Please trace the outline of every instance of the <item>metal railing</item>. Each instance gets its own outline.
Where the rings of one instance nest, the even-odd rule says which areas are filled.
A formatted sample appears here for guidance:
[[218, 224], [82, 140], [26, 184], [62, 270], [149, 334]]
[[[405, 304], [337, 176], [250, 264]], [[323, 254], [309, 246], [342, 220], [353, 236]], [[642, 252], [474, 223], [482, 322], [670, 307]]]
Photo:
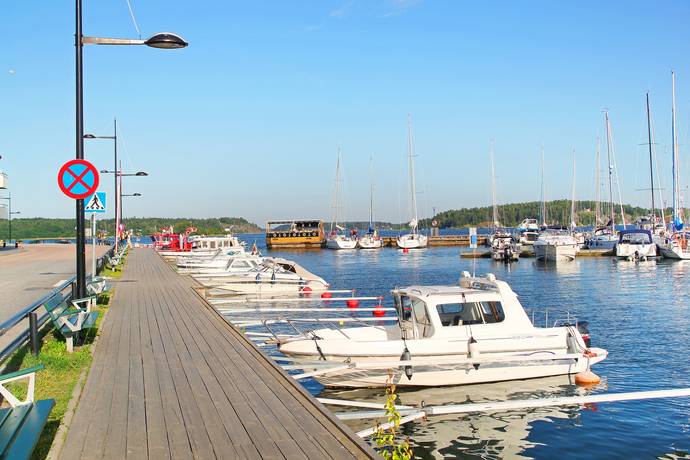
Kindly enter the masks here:
[[[69, 288], [69, 292], [63, 296], [68, 301], [74, 298], [74, 294], [76, 285], [76, 276], [73, 276], [67, 280], [38, 300], [27, 306], [7, 320], [0, 324], [0, 337], [2, 337], [22, 322], [28, 319], [30, 325], [16, 337], [6, 346], [0, 352], [0, 365], [19, 348], [26, 342], [30, 342], [32, 351], [37, 354], [39, 346], [38, 330], [46, 323], [49, 317], [47, 312], [39, 317], [37, 311], [46, 303], [56, 296], [61, 295], [65, 290]], [[114, 246], [113, 246], [97, 260], [97, 273], [101, 272], [105, 266], [107, 260], [113, 256]]]

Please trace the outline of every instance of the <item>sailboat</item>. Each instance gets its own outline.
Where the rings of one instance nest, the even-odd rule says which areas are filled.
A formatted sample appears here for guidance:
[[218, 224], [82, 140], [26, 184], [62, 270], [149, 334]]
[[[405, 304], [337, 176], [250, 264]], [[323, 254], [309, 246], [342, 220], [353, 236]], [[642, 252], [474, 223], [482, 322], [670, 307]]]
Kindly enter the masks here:
[[[585, 242], [588, 249], [600, 249], [613, 250], [618, 242], [618, 237], [615, 231], [615, 216], [613, 190], [613, 174], [615, 162], [615, 158], [613, 150], [611, 130], [608, 111], [605, 111], [605, 124], [607, 136], [608, 181], [609, 187], [609, 205], [610, 215], [607, 225], [595, 228], [594, 234]], [[625, 220], [623, 212], [623, 207], [621, 201], [621, 214], [625, 230]], [[597, 145], [597, 160], [598, 158], [598, 143]]]
[[678, 146], [676, 126], [675, 91], [675, 74], [672, 70], [672, 170], [673, 192], [673, 213], [669, 227], [670, 236], [666, 239], [665, 243], [658, 246], [663, 257], [671, 259], [690, 260], [690, 248], [688, 248], [688, 240], [690, 237], [684, 227], [681, 205], [679, 177], [679, 163]]
[[377, 249], [383, 247], [383, 239], [378, 235], [378, 230], [375, 226], [373, 216], [373, 167], [372, 169], [373, 160], [370, 156], [370, 180], [369, 225], [367, 233], [358, 239], [358, 246], [362, 249]]
[[410, 233], [399, 236], [396, 241], [399, 248], [407, 249], [426, 248], [428, 241], [427, 237], [419, 232], [418, 227], [418, 219], [416, 197], [413, 152], [412, 143], [413, 145], [412, 134], [411, 116], [408, 113], [408, 152], [409, 172], [411, 199], [411, 205], [413, 217], [409, 223], [411, 229]]
[[326, 242], [326, 247], [330, 249], [354, 249], [357, 245], [357, 239], [345, 233], [346, 229], [339, 225], [340, 198], [340, 187], [341, 179], [340, 175], [341, 153], [339, 148], [338, 153], [336, 167], [336, 174], [333, 207], [333, 219], [330, 225], [329, 233]]
[[534, 253], [537, 260], [544, 262], [549, 262], [570, 261], [574, 260], [578, 251], [579, 247], [578, 243], [572, 233], [561, 230], [549, 228], [546, 224], [546, 212], [544, 188], [544, 164], [543, 147], [542, 150], [542, 203], [541, 218], [544, 225], [544, 230], [533, 244]]
[[493, 230], [489, 237], [489, 241], [491, 245], [491, 255], [493, 260], [507, 262], [511, 262], [519, 259], [522, 247], [520, 243], [515, 240], [512, 234], [501, 228], [499, 219], [496, 195], [496, 188], [494, 158], [493, 142], [492, 140], [490, 151], [492, 186], [492, 206]]

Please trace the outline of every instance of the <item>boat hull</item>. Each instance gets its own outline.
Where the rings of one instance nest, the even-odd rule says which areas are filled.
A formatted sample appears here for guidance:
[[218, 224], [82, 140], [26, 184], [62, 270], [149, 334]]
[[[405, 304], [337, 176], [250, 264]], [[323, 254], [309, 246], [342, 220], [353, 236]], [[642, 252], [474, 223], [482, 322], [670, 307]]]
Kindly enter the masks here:
[[671, 247], [667, 245], [659, 245], [658, 247], [661, 256], [668, 259], [679, 260], [690, 260], [690, 252], [684, 251], [679, 247]]
[[362, 249], [377, 249], [383, 247], [383, 240], [380, 238], [370, 238], [365, 236], [358, 240], [358, 247]]
[[417, 234], [409, 234], [400, 236], [396, 240], [397, 246], [402, 249], [411, 249], [426, 248], [428, 244], [428, 239], [425, 235]]
[[548, 244], [541, 244], [535, 243], [533, 247], [536, 259], [540, 261], [548, 262], [571, 261], [575, 259], [578, 249], [577, 244], [566, 244], [562, 245]]
[[330, 238], [326, 240], [326, 247], [329, 249], [339, 250], [348, 249], [355, 249], [357, 246], [357, 240], [352, 238], [341, 237], [343, 238]]
[[620, 243], [616, 245], [616, 255], [619, 259], [634, 260], [641, 260], [649, 258], [655, 258], [657, 255], [657, 247], [655, 243], [643, 244], [630, 244]]

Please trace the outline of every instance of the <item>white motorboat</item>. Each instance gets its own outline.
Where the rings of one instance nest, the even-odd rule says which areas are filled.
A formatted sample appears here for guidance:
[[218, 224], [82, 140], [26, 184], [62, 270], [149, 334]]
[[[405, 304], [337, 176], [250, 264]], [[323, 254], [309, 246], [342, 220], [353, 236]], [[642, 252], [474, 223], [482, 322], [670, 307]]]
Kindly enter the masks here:
[[226, 272], [192, 276], [208, 289], [209, 294], [253, 294], [266, 295], [296, 293], [311, 291], [326, 291], [330, 285], [320, 277], [310, 272], [296, 262], [280, 258], [267, 258], [256, 268], [240, 274]]
[[526, 218], [521, 222], [517, 228], [521, 233], [528, 232], [535, 232], [539, 230], [538, 220], [534, 218]]
[[526, 246], [524, 245], [531, 246], [536, 242], [539, 237], [540, 233], [537, 231], [525, 231], [521, 233], [519, 241], [521, 245]]
[[589, 249], [600, 249], [613, 250], [618, 242], [618, 237], [613, 230], [611, 226], [603, 227], [595, 229], [592, 235], [585, 239], [585, 246]]
[[492, 259], [497, 261], [510, 262], [518, 260], [522, 250], [522, 246], [511, 234], [505, 233], [494, 233], [491, 244], [491, 251]]
[[338, 153], [336, 167], [336, 173], [333, 202], [333, 218], [330, 225], [330, 230], [325, 243], [326, 248], [335, 250], [348, 249], [355, 249], [357, 246], [357, 241], [356, 232], [353, 231], [349, 236], [346, 234], [347, 230], [339, 225], [341, 202], [340, 186], [341, 180], [340, 174], [341, 152], [338, 148]]
[[[588, 348], [586, 323], [566, 323], [559, 327], [538, 328], [534, 326], [509, 285], [489, 274], [485, 278], [473, 277], [464, 271], [458, 286], [414, 286], [392, 291], [399, 320], [397, 325], [313, 330], [297, 336], [279, 339], [279, 350], [286, 355], [304, 360], [313, 359], [316, 379], [328, 387], [378, 387], [386, 385], [392, 373], [392, 383], [400, 386], [439, 386], [483, 383], [580, 373], [607, 357], [607, 351], [600, 348]], [[308, 362], [302, 361], [306, 372], [310, 371]]]
[[217, 253], [219, 248], [227, 252], [245, 251], [244, 247], [244, 243], [240, 242], [238, 238], [232, 235], [226, 235], [224, 236], [191, 236], [186, 239], [191, 245], [190, 251], [160, 251], [159, 254], [168, 259], [183, 256], [212, 256]]
[[242, 253], [232, 257], [224, 257], [216, 258], [206, 261], [178, 263], [178, 272], [184, 274], [197, 274], [202, 275], [220, 273], [243, 273], [258, 267], [263, 262], [264, 258], [259, 256], [255, 256], [246, 253]]
[[570, 261], [574, 260], [580, 247], [577, 241], [570, 233], [548, 230], [541, 234], [537, 241], [533, 245], [535, 256], [538, 261], [551, 262], [566, 261]]
[[396, 240], [397, 246], [402, 249], [413, 249], [426, 248], [428, 243], [428, 238], [419, 232], [418, 225], [418, 218], [414, 170], [413, 149], [411, 115], [408, 114], [408, 161], [410, 186], [412, 218], [408, 225], [410, 226], [410, 233], [400, 235]]
[[642, 229], [632, 229], [619, 232], [619, 240], [616, 246], [616, 256], [620, 259], [624, 259], [630, 261], [644, 261], [657, 256], [657, 248], [656, 244], [653, 240], [651, 231]]

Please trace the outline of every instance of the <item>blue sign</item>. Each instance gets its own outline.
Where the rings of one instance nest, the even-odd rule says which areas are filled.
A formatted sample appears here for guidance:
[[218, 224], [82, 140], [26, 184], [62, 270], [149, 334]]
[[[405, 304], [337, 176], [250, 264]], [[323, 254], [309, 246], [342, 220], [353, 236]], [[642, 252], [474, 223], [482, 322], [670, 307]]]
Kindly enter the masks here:
[[85, 200], [84, 205], [85, 212], [90, 213], [106, 213], [107, 208], [106, 203], [106, 192], [97, 191], [92, 195]]

